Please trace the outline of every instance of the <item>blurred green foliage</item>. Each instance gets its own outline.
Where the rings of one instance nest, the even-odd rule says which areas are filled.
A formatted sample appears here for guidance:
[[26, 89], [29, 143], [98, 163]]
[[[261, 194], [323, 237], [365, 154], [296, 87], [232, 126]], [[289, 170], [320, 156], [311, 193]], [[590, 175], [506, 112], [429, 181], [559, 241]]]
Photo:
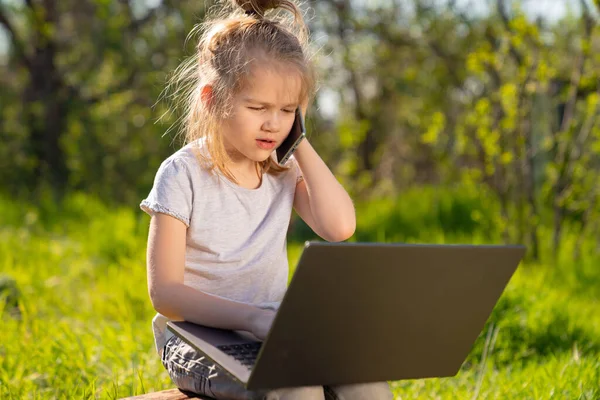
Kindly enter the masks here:
[[[597, 6], [581, 1], [581, 12], [566, 14], [557, 21], [527, 17], [518, 3], [500, 0], [488, 4], [487, 13], [471, 15], [456, 3], [425, 0], [378, 2], [352, 2], [348, 0], [331, 0], [305, 3], [314, 10], [308, 20], [318, 50], [315, 59], [325, 97], [318, 97], [308, 115], [309, 138], [355, 199], [400, 198], [411, 186], [425, 184], [462, 185], [470, 190], [483, 190], [495, 199], [500, 241], [526, 243], [535, 259], [541, 252], [540, 226], [552, 226], [552, 247], [559, 251], [565, 222], [576, 224], [580, 243], [587, 236], [600, 236], [599, 216], [600, 126], [600, 32]], [[158, 164], [181, 144], [175, 136], [179, 114], [169, 111], [170, 99], [158, 100], [168, 76], [183, 59], [193, 53], [195, 43], [184, 39], [195, 24], [201, 21], [212, 2], [64, 0], [43, 2], [4, 2], [0, 4], [0, 27], [7, 33], [8, 53], [0, 55], [0, 190], [34, 202], [49, 190], [56, 200], [71, 190], [90, 192], [109, 204], [136, 204], [150, 189]], [[331, 98], [337, 105], [334, 114], [324, 112], [331, 107]]]

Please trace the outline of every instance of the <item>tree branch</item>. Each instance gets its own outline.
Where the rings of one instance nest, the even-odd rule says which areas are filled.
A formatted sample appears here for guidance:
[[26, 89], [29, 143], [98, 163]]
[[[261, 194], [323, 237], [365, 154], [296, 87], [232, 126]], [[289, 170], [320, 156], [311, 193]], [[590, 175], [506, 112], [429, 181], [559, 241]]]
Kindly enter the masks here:
[[[587, 123], [584, 123], [584, 127], [580, 131], [575, 144], [570, 140], [561, 140], [560, 135], [566, 133], [571, 125], [571, 121], [575, 113], [576, 104], [580, 93], [579, 87], [583, 73], [584, 73], [586, 56], [589, 56], [589, 51], [586, 51], [585, 40], [590, 41], [592, 30], [589, 14], [585, 8], [582, 17], [585, 29], [585, 34], [582, 38], [582, 50], [579, 54], [577, 60], [577, 64], [572, 74], [567, 102], [559, 132], [555, 134], [555, 140], [560, 142], [556, 158], [559, 169], [559, 175], [554, 186], [555, 197], [559, 203], [566, 195], [571, 187], [569, 177], [572, 173], [573, 166], [571, 157], [575, 154], [575, 148], [582, 144], [578, 142], [587, 138]], [[596, 90], [600, 90], [600, 86], [597, 86]]]
[[157, 6], [149, 10], [145, 16], [139, 19], [134, 19], [131, 4], [132, 0], [118, 0], [125, 8], [127, 14], [130, 18], [131, 22], [127, 29], [128, 33], [136, 33], [147, 24], [159, 15], [162, 11], [166, 9], [172, 5], [170, 0], [164, 0]]
[[436, 56], [444, 62], [443, 65], [445, 66], [448, 73], [452, 79], [455, 85], [459, 86], [463, 81], [463, 80], [457, 73], [453, 66], [459, 63], [455, 55], [448, 54], [439, 44], [430, 40], [426, 39], [424, 40], [428, 46]]
[[[130, 72], [128, 76], [120, 82], [116, 84], [102, 93], [94, 96], [86, 97], [82, 97], [82, 100], [88, 105], [93, 105], [104, 100], [113, 95], [121, 92], [129, 88], [134, 84], [136, 75], [138, 71], [134, 67]], [[71, 87], [69, 89], [74, 92], [80, 94], [79, 88]]]
[[[581, 154], [584, 149], [588, 138], [595, 124], [596, 119], [600, 113], [600, 103], [587, 117], [569, 149], [569, 153], [565, 159], [567, 163], [564, 174], [566, 180], [573, 181], [573, 176], [575, 168], [575, 160], [580, 159]], [[565, 196], [567, 189], [572, 185], [565, 185], [559, 195], [561, 198]], [[600, 85], [598, 85], [597, 95], [600, 95]]]
[[[83, 102], [89, 105], [95, 104], [104, 100], [112, 95], [123, 91], [130, 87], [135, 81], [135, 77], [139, 70], [134, 67], [130, 74], [119, 83], [103, 93], [86, 97], [81, 94], [81, 87], [86, 84], [90, 77], [84, 79], [76, 86], [70, 85], [69, 90], [72, 94], [81, 98]], [[127, 37], [132, 37], [136, 35], [141, 27], [152, 21], [162, 10], [166, 10], [168, 7], [172, 6], [172, 2], [168, 0], [163, 0], [160, 5], [152, 9], [141, 19], [135, 20], [131, 6], [132, 0], [117, 0], [124, 8], [129, 21], [126, 32]], [[69, 65], [62, 69], [66, 76], [73, 71], [90, 70], [90, 65], [98, 65], [104, 56], [105, 45], [103, 44], [101, 49], [96, 49], [92, 56], [86, 59]], [[160, 48], [154, 51], [160, 50]]]
[[33, 0], [25, 0], [25, 4], [33, 11], [35, 11], [35, 3], [34, 5]]
[[[504, 6], [504, 0], [497, 0], [497, 8], [504, 26], [507, 31], [512, 32], [512, 30], [510, 27], [510, 20], [506, 10]], [[510, 52], [513, 57], [518, 65], [523, 65], [523, 57], [515, 47], [510, 42]]]
[[[570, 86], [567, 100], [564, 112], [562, 116], [562, 122], [560, 128], [559, 133], [563, 133], [567, 131], [575, 112], [575, 108], [579, 92], [579, 87], [584, 70], [586, 54], [585, 50], [581, 50], [583, 51], [578, 55], [575, 68], [571, 77]], [[585, 29], [585, 35], [582, 39], [583, 49], [585, 49], [585, 40], [589, 41], [591, 36], [591, 25], [589, 22], [589, 16], [584, 12], [583, 16]], [[559, 159], [561, 163], [564, 162], [566, 148], [566, 144], [563, 144], [559, 153]]]
[[[591, 19], [597, 19], [600, 14], [600, 0], [592, 0], [592, 5], [588, 4], [585, 0], [580, 0], [582, 10], [588, 14]], [[589, 8], [593, 8], [593, 9], [596, 14], [596, 16], [592, 15], [592, 10]]]
[[12, 40], [12, 44], [15, 51], [20, 61], [27, 69], [31, 69], [32, 67], [31, 61], [27, 55], [25, 50], [25, 46], [18, 36], [16, 31], [7, 16], [6, 13], [1, 4], [0, 5], [0, 23], [8, 32]]

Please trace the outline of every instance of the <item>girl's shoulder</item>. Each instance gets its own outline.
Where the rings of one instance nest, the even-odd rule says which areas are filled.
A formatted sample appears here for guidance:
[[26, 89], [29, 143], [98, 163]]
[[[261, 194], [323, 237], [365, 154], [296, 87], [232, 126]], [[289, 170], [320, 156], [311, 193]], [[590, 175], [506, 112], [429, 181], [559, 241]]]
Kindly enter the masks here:
[[156, 174], [153, 186], [147, 198], [141, 202], [140, 207], [146, 212], [151, 215], [158, 213], [168, 214], [180, 220], [189, 227], [192, 216], [192, 199], [199, 194], [198, 188], [203, 179], [202, 170], [195, 158], [193, 149], [185, 146], [171, 155], [162, 162]]
[[204, 167], [202, 169], [200, 154], [203, 150], [200, 144], [194, 142], [184, 146], [172, 154], [162, 162], [161, 168], [165, 168], [169, 166], [177, 166], [188, 170], [194, 173], [199, 173], [206, 172]]
[[158, 190], [169, 187], [186, 188], [190, 193], [199, 188], [206, 188], [214, 185], [215, 178], [212, 173], [203, 166], [197, 152], [200, 150], [195, 144], [188, 144], [178, 150], [162, 161], [155, 176], [154, 185]]

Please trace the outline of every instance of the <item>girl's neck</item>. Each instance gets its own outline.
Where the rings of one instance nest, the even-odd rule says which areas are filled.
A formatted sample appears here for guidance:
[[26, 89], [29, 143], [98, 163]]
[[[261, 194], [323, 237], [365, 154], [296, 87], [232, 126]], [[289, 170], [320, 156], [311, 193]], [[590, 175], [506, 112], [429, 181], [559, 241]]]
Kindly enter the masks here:
[[245, 162], [234, 162], [228, 163], [227, 167], [231, 174], [233, 175], [239, 186], [249, 189], [255, 189], [261, 186], [262, 181], [262, 177], [260, 171], [261, 170], [259, 166], [256, 162], [246, 159]]
[[225, 149], [229, 156], [229, 160], [225, 166], [234, 177], [239, 186], [250, 189], [255, 189], [261, 186], [262, 181], [261, 170], [260, 166], [257, 162], [246, 157], [231, 146], [225, 145]]
[[248, 189], [256, 189], [260, 187], [262, 183], [262, 177], [256, 168], [252, 171], [243, 171], [230, 169], [230, 171], [234, 176], [238, 186]]
[[244, 174], [244, 175], [255, 174], [259, 167], [258, 163], [245, 157], [238, 154], [229, 154], [230, 160], [226, 165], [229, 170]]

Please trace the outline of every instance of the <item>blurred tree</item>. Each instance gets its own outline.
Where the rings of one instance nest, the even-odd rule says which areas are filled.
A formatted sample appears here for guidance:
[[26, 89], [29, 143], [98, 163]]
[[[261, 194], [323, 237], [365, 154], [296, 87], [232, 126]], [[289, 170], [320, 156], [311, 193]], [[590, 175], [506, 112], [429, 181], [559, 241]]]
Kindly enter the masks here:
[[[590, 223], [598, 218], [600, 206], [598, 184], [600, 180], [600, 55], [600, 27], [595, 21], [585, 0], [579, 0], [583, 11], [580, 24], [581, 34], [567, 45], [574, 56], [569, 66], [563, 64], [562, 77], [554, 80], [554, 92], [549, 94], [556, 100], [559, 118], [553, 127], [552, 135], [544, 142], [552, 157], [547, 167], [548, 179], [546, 183], [546, 194], [552, 199], [553, 215], [553, 248], [556, 252], [559, 247], [564, 219], [569, 216], [575, 218], [579, 224], [579, 244], [586, 233]], [[578, 244], [576, 252], [580, 249]]]
[[[494, 194], [500, 205], [500, 213], [490, 226], [497, 227], [506, 242], [527, 243], [535, 259], [543, 245], [558, 251], [566, 225], [577, 230], [579, 244], [590, 235], [600, 236], [600, 205], [598, 184], [600, 165], [600, 36], [598, 3], [580, 0], [581, 14], [567, 14], [557, 22], [527, 16], [516, 1], [488, 1], [489, 12], [474, 14], [454, 0], [393, 0], [386, 2], [328, 0], [308, 2], [315, 12], [308, 19], [315, 41], [321, 86], [328, 96], [318, 97], [308, 116], [310, 139], [356, 199], [372, 196], [393, 196], [412, 185], [426, 183], [453, 185], [459, 182], [471, 190]], [[164, 86], [166, 74], [176, 67], [184, 55], [194, 51], [193, 40], [184, 45], [186, 36], [213, 2], [129, 0], [0, 0], [0, 25], [8, 35], [10, 45], [7, 57], [0, 56], [0, 183], [9, 190], [39, 188], [47, 184], [60, 193], [64, 187], [95, 192], [105, 200], [136, 203], [149, 190], [158, 164], [172, 151], [171, 138], [162, 138], [167, 127], [149, 123], [165, 113], [167, 104], [154, 104]], [[334, 99], [336, 115], [322, 113], [327, 98]], [[175, 123], [178, 116], [167, 113], [166, 123]], [[547, 238], [541, 226], [552, 227]]]
[[[141, 128], [150, 117], [147, 110], [157, 96], [157, 86], [161, 84], [155, 70], [169, 66], [181, 53], [180, 49], [194, 17], [201, 16], [202, 6], [190, 6], [190, 2], [165, 0], [152, 7], [143, 1], [125, 0], [114, 1], [94, 0], [26, 0], [22, 3], [0, 1], [0, 24], [8, 33], [10, 41], [9, 62], [2, 68], [7, 88], [3, 90], [2, 98], [21, 98], [21, 105], [12, 104], [4, 113], [3, 119], [17, 119], [4, 125], [3, 134], [13, 136], [12, 150], [18, 149], [20, 153], [16, 160], [18, 174], [1, 177], [9, 185], [20, 185], [30, 190], [47, 185], [56, 193], [63, 193], [67, 185], [100, 191], [106, 188], [105, 182], [118, 183], [118, 176], [141, 173], [134, 167], [136, 154], [146, 153], [139, 146], [147, 146], [147, 151], [157, 151], [157, 144], [148, 146], [141, 137], [132, 135], [135, 127]], [[121, 152], [135, 158], [121, 161], [114, 152]], [[22, 123], [19, 135], [9, 131]], [[128, 168], [117, 168], [120, 162], [127, 163]], [[118, 196], [122, 187], [109, 193]], [[13, 166], [2, 171], [16, 171]]]
[[476, 35], [464, 29], [459, 20], [449, 9], [420, 1], [411, 6], [410, 2], [398, 1], [376, 4], [352, 2], [343, 0], [330, 0], [313, 4], [318, 15], [322, 16], [314, 26], [317, 33], [327, 35], [321, 52], [327, 54], [328, 62], [323, 72], [325, 84], [334, 87], [340, 98], [340, 114], [337, 120], [338, 150], [332, 159], [337, 161], [337, 172], [348, 180], [358, 193], [388, 194], [414, 181], [434, 182], [441, 177], [435, 167], [438, 160], [432, 159], [429, 147], [422, 144], [414, 133], [429, 124], [434, 110], [445, 110], [441, 115], [448, 115], [450, 123], [454, 123], [456, 91], [449, 88], [460, 88], [464, 79], [464, 57], [475, 41]]
[[528, 243], [533, 258], [540, 257], [540, 224], [554, 224], [552, 249], [558, 250], [564, 222], [579, 224], [581, 238], [599, 231], [589, 225], [598, 213], [597, 192], [592, 182], [597, 182], [599, 155], [594, 144], [598, 118], [597, 102], [598, 78], [598, 26], [588, 3], [581, 1], [582, 12], [580, 21], [567, 16], [559, 23], [529, 19], [515, 2], [495, 1], [489, 15], [474, 16], [460, 10], [455, 0], [444, 3], [424, 0], [387, 2], [374, 4], [341, 0], [312, 2], [319, 17], [314, 29], [325, 36], [322, 52], [326, 54], [325, 82], [339, 93], [340, 111], [333, 132], [338, 140], [327, 139], [328, 148], [339, 175], [360, 195], [392, 194], [411, 184], [423, 182], [463, 182], [476, 188], [483, 187], [495, 194], [502, 207], [496, 223], [506, 242]]
[[[531, 23], [518, 8], [509, 11], [503, 0], [496, 0], [496, 19], [490, 18], [478, 47], [467, 55], [468, 83], [475, 89], [466, 102], [455, 130], [456, 139], [451, 151], [461, 157], [459, 166], [466, 181], [474, 185], [484, 185], [494, 191], [500, 200], [502, 217], [497, 224], [503, 228], [505, 241], [529, 244], [532, 258], [539, 258], [539, 226], [544, 222], [543, 209], [553, 208], [554, 231], [552, 247], [556, 253], [560, 247], [561, 230], [567, 214], [576, 219], [580, 226], [580, 236], [594, 232], [586, 228], [598, 213], [597, 186], [600, 155], [597, 147], [599, 71], [598, 59], [591, 56], [598, 47], [598, 29], [584, 3], [581, 24], [567, 25], [568, 35], [552, 32], [539, 21]], [[448, 149], [445, 135], [439, 134], [446, 129], [441, 115], [438, 127], [425, 132], [423, 139], [443, 153]], [[560, 55], [579, 54], [575, 58]]]

